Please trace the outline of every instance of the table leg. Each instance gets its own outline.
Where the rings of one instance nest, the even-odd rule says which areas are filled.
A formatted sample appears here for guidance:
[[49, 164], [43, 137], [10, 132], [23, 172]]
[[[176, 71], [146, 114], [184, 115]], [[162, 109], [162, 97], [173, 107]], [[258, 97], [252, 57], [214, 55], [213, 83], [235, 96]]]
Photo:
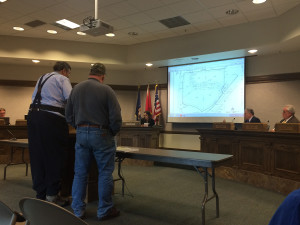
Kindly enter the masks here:
[[11, 146], [10, 159], [10, 160], [6, 165], [4, 168], [4, 180], [6, 180], [6, 175], [7, 167], [13, 165], [26, 164], [26, 177], [28, 174], [28, 164], [29, 163], [25, 162], [24, 155], [25, 148], [22, 148], [22, 162], [20, 163], [13, 163], [13, 157], [15, 150], [13, 146]]
[[205, 193], [202, 203], [202, 225], [205, 225], [205, 205], [208, 200], [208, 173], [207, 168], [204, 168], [204, 172], [203, 176], [205, 185]]
[[25, 160], [24, 157], [24, 153], [25, 149], [23, 147], [22, 149], [22, 161], [26, 166], [26, 171], [25, 175], [28, 176], [28, 164]]
[[215, 169], [216, 168], [212, 167], [212, 188], [214, 195], [216, 199], [216, 216], [218, 219], [219, 215], [219, 198], [217, 193], [215, 189]]
[[117, 163], [118, 161], [118, 174], [119, 178], [113, 180], [116, 181], [121, 180], [122, 182], [122, 196], [124, 196], [124, 192], [125, 180], [121, 173], [121, 164], [124, 159], [125, 158], [121, 158], [119, 156], [116, 160]]
[[[208, 168], [200, 168], [202, 169], [201, 171], [198, 167], [194, 167], [199, 174], [203, 177], [204, 181], [205, 189], [205, 194], [202, 203], [202, 225], [205, 225], [205, 204], [209, 201], [214, 198], [216, 198], [216, 216], [218, 219], [219, 215], [219, 198], [217, 193], [215, 189], [215, 170], [213, 166], [212, 169], [212, 175], [209, 174], [208, 172]], [[210, 176], [212, 177], [212, 190], [214, 194], [209, 199], [208, 196], [208, 176]]]

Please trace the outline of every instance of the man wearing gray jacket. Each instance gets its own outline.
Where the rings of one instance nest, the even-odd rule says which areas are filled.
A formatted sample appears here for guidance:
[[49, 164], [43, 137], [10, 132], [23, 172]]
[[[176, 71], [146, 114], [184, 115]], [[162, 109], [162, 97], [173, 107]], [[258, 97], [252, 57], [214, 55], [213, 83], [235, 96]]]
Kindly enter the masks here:
[[115, 154], [116, 150], [115, 135], [119, 132], [122, 123], [121, 110], [118, 100], [112, 88], [107, 85], [103, 84], [106, 71], [105, 66], [99, 62], [92, 65], [88, 79], [76, 85], [73, 89], [68, 100], [66, 108], [66, 119], [69, 124], [76, 128], [75, 162], [74, 169], [75, 172], [72, 189], [72, 194], [73, 200], [71, 205], [75, 215], [81, 218], [85, 217], [85, 209], [86, 205], [84, 201], [86, 194], [87, 179], [92, 157], [94, 157], [96, 161], [98, 169], [98, 192], [99, 200], [97, 214], [98, 220], [107, 220], [119, 216], [120, 212], [114, 207], [112, 199], [113, 183], [113, 179], [112, 175], [115, 163]]

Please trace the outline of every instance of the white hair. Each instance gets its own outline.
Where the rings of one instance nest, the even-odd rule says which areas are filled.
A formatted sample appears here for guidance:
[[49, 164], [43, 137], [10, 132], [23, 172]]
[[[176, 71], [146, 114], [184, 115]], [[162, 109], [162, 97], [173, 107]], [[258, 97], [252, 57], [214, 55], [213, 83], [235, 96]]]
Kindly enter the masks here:
[[295, 109], [293, 105], [286, 105], [285, 107], [287, 111], [288, 111], [293, 114], [295, 114]]

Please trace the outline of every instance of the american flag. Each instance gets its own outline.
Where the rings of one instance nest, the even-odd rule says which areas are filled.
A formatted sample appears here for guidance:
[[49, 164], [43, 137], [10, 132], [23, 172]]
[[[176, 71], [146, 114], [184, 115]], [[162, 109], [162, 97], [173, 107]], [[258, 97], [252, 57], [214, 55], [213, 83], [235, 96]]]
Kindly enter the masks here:
[[161, 113], [161, 107], [158, 95], [158, 86], [156, 83], [155, 90], [155, 96], [154, 109], [154, 113], [153, 118], [155, 121], [158, 120], [158, 117]]

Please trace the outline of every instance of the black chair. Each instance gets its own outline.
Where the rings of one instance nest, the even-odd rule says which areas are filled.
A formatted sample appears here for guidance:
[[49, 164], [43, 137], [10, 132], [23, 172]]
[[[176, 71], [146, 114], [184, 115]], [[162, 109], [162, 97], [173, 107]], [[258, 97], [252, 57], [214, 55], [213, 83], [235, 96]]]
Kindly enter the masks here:
[[0, 225], [15, 225], [16, 223], [17, 216], [16, 215], [7, 205], [0, 201]]
[[87, 223], [76, 216], [67, 210], [53, 203], [33, 198], [24, 198], [19, 202], [19, 206], [24, 216], [28, 221], [25, 225], [58, 225], [62, 224], [79, 225], [87, 225]]
[[269, 225], [300, 225], [300, 189], [297, 189], [289, 194], [281, 204], [276, 211], [273, 216], [270, 222], [269, 221]]

